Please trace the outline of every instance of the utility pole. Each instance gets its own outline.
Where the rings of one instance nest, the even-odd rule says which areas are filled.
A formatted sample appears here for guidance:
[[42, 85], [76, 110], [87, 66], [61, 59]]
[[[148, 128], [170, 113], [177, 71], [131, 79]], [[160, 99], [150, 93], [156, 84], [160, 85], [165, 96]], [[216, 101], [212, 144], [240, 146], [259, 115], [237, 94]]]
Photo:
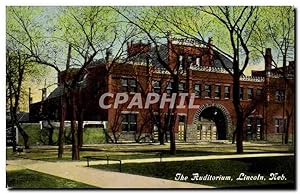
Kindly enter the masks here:
[[28, 112], [30, 112], [30, 106], [32, 102], [31, 92], [31, 88], [29, 87], [28, 101]]

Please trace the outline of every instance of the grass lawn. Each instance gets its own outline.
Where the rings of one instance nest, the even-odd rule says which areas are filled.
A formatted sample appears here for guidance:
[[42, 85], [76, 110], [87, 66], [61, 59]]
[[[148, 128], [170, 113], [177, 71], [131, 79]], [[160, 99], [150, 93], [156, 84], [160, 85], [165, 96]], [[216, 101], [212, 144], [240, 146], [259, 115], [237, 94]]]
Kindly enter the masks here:
[[[295, 162], [294, 157], [270, 157], [266, 158], [249, 158], [233, 159], [211, 160], [192, 161], [170, 162], [155, 163], [125, 164], [122, 165], [122, 172], [166, 179], [174, 180], [176, 173], [181, 173], [190, 177], [191, 179], [193, 173], [198, 173], [203, 176], [207, 174], [216, 176], [220, 175], [227, 176], [231, 176], [233, 180], [227, 181], [193, 181], [189, 179], [187, 181], [189, 182], [220, 187], [239, 187], [244, 186], [248, 187], [255, 186], [258, 188], [268, 185], [272, 188], [277, 188], [281, 186], [290, 188], [294, 188], [293, 184], [295, 183]], [[257, 181], [239, 181], [235, 179], [239, 177], [240, 173], [244, 173], [247, 175], [258, 175], [265, 176], [266, 180]], [[97, 165], [91, 167], [115, 171], [119, 170], [119, 164], [112, 164], [110, 165]], [[273, 181], [268, 180], [270, 173], [275, 173], [284, 174], [287, 180]]]
[[[105, 136], [102, 128], [84, 128], [84, 132], [83, 139], [84, 144], [96, 144], [105, 143]], [[38, 123], [33, 123], [35, 124], [23, 124], [22, 126], [25, 132], [28, 134], [29, 138], [28, 142], [29, 146], [39, 145], [43, 145], [43, 144], [42, 140], [41, 142], [41, 136], [40, 131], [41, 133], [40, 127]], [[66, 136], [65, 140], [67, 143], [71, 143], [71, 132], [69, 127], [66, 127], [65, 130]], [[59, 129], [56, 127], [54, 130], [52, 140], [53, 138], [53, 142], [57, 142], [58, 141], [58, 137]], [[19, 140], [18, 144], [20, 145], [24, 145], [23, 137], [22, 137], [20, 133], [19, 134], [18, 138]], [[43, 139], [47, 140], [44, 144], [48, 142], [48, 137], [44, 135]]]
[[41, 173], [29, 170], [20, 170], [16, 171], [11, 171], [7, 172], [6, 179], [7, 177], [7, 186], [8, 188], [19, 189], [50, 189], [55, 188], [60, 189], [58, 188], [69, 189], [75, 188], [78, 189], [82, 188], [86, 189], [91, 188], [96, 188], [96, 187], [81, 183], [70, 180]]
[[[169, 155], [169, 144], [164, 145], [152, 144], [153, 145], [145, 144], [101, 144], [97, 145], [86, 145], [82, 147], [80, 153], [82, 161], [84, 156], [96, 156], [105, 157], [108, 155], [109, 157], [123, 160], [126, 159], [149, 158], [155, 158], [159, 157], [159, 153], [163, 153], [162, 157], [174, 157], [173, 155]], [[176, 157], [185, 156], [197, 156], [216, 155], [235, 154], [236, 150], [235, 145], [229, 144], [211, 143], [209, 144], [177, 144], [177, 150]], [[53, 161], [57, 160], [57, 147], [41, 146], [37, 147], [32, 145], [31, 148], [26, 150], [18, 156], [18, 154], [12, 152], [12, 149], [7, 149], [6, 155], [8, 159], [16, 159], [23, 158], [45, 160], [49, 161]], [[280, 152], [284, 153], [289, 152], [289, 147], [285, 145], [250, 145], [244, 145], [244, 153], [263, 153]], [[64, 150], [63, 160], [71, 160], [71, 146], [67, 146]]]

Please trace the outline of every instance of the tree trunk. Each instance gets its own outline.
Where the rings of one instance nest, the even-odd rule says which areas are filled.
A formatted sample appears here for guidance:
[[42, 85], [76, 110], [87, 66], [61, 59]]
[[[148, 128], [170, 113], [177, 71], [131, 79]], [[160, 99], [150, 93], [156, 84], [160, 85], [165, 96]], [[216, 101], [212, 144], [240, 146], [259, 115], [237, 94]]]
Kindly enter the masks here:
[[176, 116], [175, 118], [174, 108], [172, 112], [173, 114], [168, 113], [168, 120], [167, 127], [170, 133], [169, 132], [170, 136], [170, 153], [171, 155], [175, 155], [176, 154], [176, 150], [175, 135], [175, 120]]
[[14, 126], [14, 125], [11, 126], [12, 130], [12, 134], [13, 138], [12, 140], [13, 142], [12, 141], [13, 152], [16, 152], [17, 150], [16, 135], [16, 130]]
[[[168, 129], [164, 128], [166, 129], [163, 131], [163, 137], [165, 142], [168, 143], [169, 142], [169, 138], [167, 133]], [[170, 132], [169, 131], [169, 133], [170, 133]]]
[[[176, 153], [176, 149], [175, 134], [175, 130], [176, 112], [176, 106], [175, 106], [171, 109], [173, 110], [168, 110], [170, 111], [168, 112], [173, 114], [168, 114], [169, 118], [167, 119], [169, 120], [168, 123], [169, 124], [168, 126], [170, 133], [170, 153], [171, 155], [175, 155]], [[172, 93], [174, 93], [178, 94], [178, 84], [174, 84], [172, 87]], [[178, 75], [174, 75], [172, 76], [174, 83], [179, 83], [179, 77]]]
[[54, 129], [53, 128], [49, 128], [49, 140], [48, 141], [49, 145], [53, 145], [53, 135]]
[[[243, 121], [242, 119], [237, 119], [237, 123], [236, 130], [237, 131], [236, 136], [236, 143], [237, 153], [239, 154], [243, 153]], [[239, 118], [239, 116], [237, 117]]]
[[164, 145], [164, 132], [160, 127], [158, 130], [158, 137], [160, 145]]
[[65, 87], [64, 85], [63, 93], [61, 97], [61, 112], [60, 125], [59, 129], [58, 146], [58, 159], [62, 159], [62, 157], [64, 150], [64, 142], [65, 140], [64, 123], [66, 115], [66, 110], [65, 91]]
[[117, 144], [118, 142], [118, 137], [116, 135], [117, 132], [115, 131], [113, 131], [113, 136], [114, 140], [113, 143]]
[[287, 111], [287, 120], [285, 126], [285, 131], [286, 129], [285, 134], [285, 144], [288, 144], [289, 136], [289, 129], [290, 125], [289, 125], [292, 113], [292, 111], [289, 115]]
[[72, 95], [70, 96], [71, 104], [70, 102], [71, 120], [71, 125], [72, 143], [72, 160], [80, 160], [79, 150], [78, 137], [78, 130], [76, 126], [76, 109], [74, 92], [72, 92]]
[[25, 149], [29, 149], [29, 145], [28, 144], [29, 137], [22, 127], [21, 126], [18, 121], [16, 121], [16, 125], [18, 129], [18, 130], [22, 136], [23, 137]]
[[175, 155], [176, 153], [176, 146], [175, 139], [174, 124], [170, 130], [170, 153], [171, 155]]
[[64, 133], [65, 135], [64, 130], [64, 114], [61, 118], [59, 130], [58, 145], [58, 159], [62, 159], [62, 157], [64, 150], [64, 138], [65, 140], [64, 136], [65, 137]]
[[48, 136], [49, 134], [48, 139], [48, 145], [53, 145], [53, 140], [54, 126], [52, 125], [50, 120], [49, 119], [48, 117], [47, 119], [48, 125], [51, 127], [48, 127], [49, 132]]
[[29, 138], [28, 134], [24, 131], [19, 122], [17, 116], [17, 111], [16, 107], [13, 107], [12, 110], [13, 111], [11, 115], [12, 117], [12, 125], [13, 127], [16, 126], [22, 137], [24, 142], [24, 145], [25, 149], [29, 149], [29, 147], [28, 142]]
[[83, 112], [84, 111], [80, 110], [78, 116], [78, 144], [79, 148], [81, 148], [83, 144], [83, 129], [84, 131], [83, 124]]
[[238, 154], [243, 153], [243, 125], [244, 121], [243, 116], [243, 112], [241, 111], [240, 96], [240, 79], [238, 66], [239, 65], [235, 64], [236, 66], [234, 70], [233, 83], [233, 102], [235, 110], [236, 116], [236, 127], [235, 132], [236, 130], [236, 149]]
[[286, 126], [285, 139], [285, 144], [288, 144], [289, 135], [289, 131], [287, 126]]
[[232, 140], [232, 144], [235, 144], [236, 134], [236, 130], [234, 130]]
[[102, 128], [105, 135], [106, 144], [107, 143], [111, 143], [109, 142], [113, 143], [114, 141], [108, 133], [107, 129], [104, 128], [104, 125]]

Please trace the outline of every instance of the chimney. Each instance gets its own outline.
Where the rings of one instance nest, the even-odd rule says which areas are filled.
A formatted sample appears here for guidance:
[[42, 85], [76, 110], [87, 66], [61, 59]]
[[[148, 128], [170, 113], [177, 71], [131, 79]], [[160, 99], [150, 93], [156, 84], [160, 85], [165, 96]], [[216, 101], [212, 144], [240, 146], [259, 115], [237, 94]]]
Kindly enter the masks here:
[[214, 53], [212, 48], [213, 44], [213, 41], [211, 36], [208, 40], [208, 42], [207, 46], [209, 50], [209, 60], [210, 58], [209, 62], [210, 66], [213, 66], [213, 59]]
[[266, 105], [267, 107], [270, 100], [270, 91], [269, 87], [271, 72], [272, 59], [271, 48], [266, 48], [265, 57], [264, 55], [265, 61], [265, 79], [266, 95]]
[[172, 35], [170, 31], [168, 31], [167, 34], [167, 40], [171, 42], [170, 43], [172, 42]]
[[47, 96], [47, 88], [42, 88], [41, 92], [42, 90], [42, 101], [45, 101]]
[[271, 49], [272, 48], [266, 48], [265, 57], [265, 67], [266, 77], [270, 77], [271, 73], [272, 58]]
[[107, 63], [112, 62], [112, 53], [111, 49], [107, 49], [106, 52], [106, 58], [105, 58]]
[[131, 46], [129, 41], [127, 41], [127, 51], [130, 47]]

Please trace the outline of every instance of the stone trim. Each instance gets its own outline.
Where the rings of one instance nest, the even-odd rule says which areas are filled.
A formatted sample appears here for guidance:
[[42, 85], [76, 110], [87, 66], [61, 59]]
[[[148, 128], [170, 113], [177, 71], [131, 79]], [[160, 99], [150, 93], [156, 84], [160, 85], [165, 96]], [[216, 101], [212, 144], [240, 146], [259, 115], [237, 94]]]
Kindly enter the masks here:
[[222, 112], [224, 115], [227, 128], [226, 127], [227, 138], [230, 138], [232, 131], [231, 132], [233, 126], [231, 116], [228, 110], [221, 104], [212, 103], [209, 103], [201, 105], [197, 111], [194, 115], [193, 120], [193, 125], [195, 125], [199, 122], [199, 118], [202, 112], [207, 108], [211, 107], [215, 107], [222, 111]]

